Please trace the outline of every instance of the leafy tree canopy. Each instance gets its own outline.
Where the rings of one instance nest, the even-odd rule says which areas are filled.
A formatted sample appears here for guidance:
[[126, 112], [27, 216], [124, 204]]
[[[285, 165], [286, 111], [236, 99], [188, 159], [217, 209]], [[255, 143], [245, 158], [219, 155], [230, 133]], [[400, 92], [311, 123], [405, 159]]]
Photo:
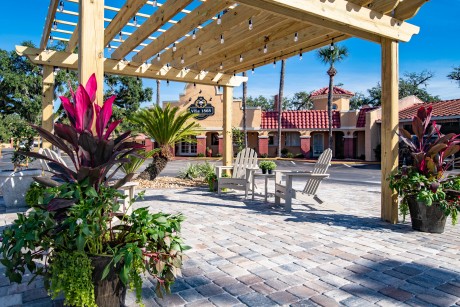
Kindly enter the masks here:
[[[292, 98], [283, 97], [283, 110], [307, 110], [312, 109], [313, 105], [310, 99], [311, 91], [310, 93], [303, 91], [294, 94]], [[274, 96], [268, 97], [262, 96], [264, 95], [260, 95], [256, 97], [249, 96], [246, 101], [247, 107], [260, 107], [264, 111], [274, 111]]]
[[448, 78], [457, 82], [459, 87], [460, 87], [460, 66], [456, 66], [458, 67], [454, 67], [452, 72], [446, 76], [448, 77]]
[[[413, 72], [404, 74], [404, 77], [399, 79], [399, 99], [409, 96], [414, 95], [425, 102], [431, 102], [440, 100], [439, 96], [434, 96], [429, 93], [426, 88], [428, 84], [428, 81], [434, 77], [434, 73], [426, 70], [419, 73]], [[358, 93], [350, 100], [350, 108], [356, 109], [364, 105], [381, 106], [381, 99], [382, 91], [380, 81], [377, 85], [367, 90], [367, 96], [362, 93]]]

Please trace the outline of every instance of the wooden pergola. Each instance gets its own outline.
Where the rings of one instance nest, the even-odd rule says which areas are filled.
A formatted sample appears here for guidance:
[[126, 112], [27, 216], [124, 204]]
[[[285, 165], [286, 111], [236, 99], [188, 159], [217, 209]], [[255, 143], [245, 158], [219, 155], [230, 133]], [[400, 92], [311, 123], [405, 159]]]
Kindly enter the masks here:
[[[43, 65], [43, 126], [51, 132], [53, 123], [52, 119], [54, 79], [53, 68], [57, 67], [78, 70], [80, 83], [84, 83], [95, 72], [99, 84], [103, 84], [104, 73], [200, 84], [223, 86], [224, 108], [223, 128], [224, 132], [224, 166], [232, 163], [232, 146], [231, 133], [233, 90], [248, 78], [236, 74], [316, 49], [352, 37], [357, 37], [380, 44], [382, 52], [382, 186], [381, 218], [392, 223], [397, 223], [397, 195], [391, 192], [385, 179], [398, 165], [398, 48], [398, 42], [408, 42], [414, 34], [419, 33], [419, 28], [404, 21], [414, 16], [427, 0], [193, 0], [163, 0], [159, 1], [127, 0], [120, 8], [113, 4], [122, 1], [107, 0], [51, 0], [39, 48], [16, 46], [17, 53], [26, 56], [35, 64]], [[66, 50], [62, 52], [46, 50], [51, 40], [62, 40], [68, 43]], [[98, 103], [102, 103], [103, 90], [101, 86], [97, 98]]]

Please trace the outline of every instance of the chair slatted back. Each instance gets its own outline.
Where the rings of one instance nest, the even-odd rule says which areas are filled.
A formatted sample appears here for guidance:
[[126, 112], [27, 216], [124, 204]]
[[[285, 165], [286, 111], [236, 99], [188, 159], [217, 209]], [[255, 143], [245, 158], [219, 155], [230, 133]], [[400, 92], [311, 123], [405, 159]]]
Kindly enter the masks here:
[[[327, 170], [330, 165], [330, 164], [332, 157], [332, 150], [328, 148], [321, 154], [312, 171], [312, 174], [326, 174]], [[307, 181], [304, 189], [303, 192], [309, 195], [315, 195], [318, 188], [322, 180], [322, 178], [312, 178], [310, 177]]]
[[246, 176], [246, 169], [249, 168], [253, 168], [258, 167], [257, 160], [257, 154], [254, 150], [250, 148], [246, 148], [239, 152], [235, 160], [233, 167], [232, 178], [245, 178]]

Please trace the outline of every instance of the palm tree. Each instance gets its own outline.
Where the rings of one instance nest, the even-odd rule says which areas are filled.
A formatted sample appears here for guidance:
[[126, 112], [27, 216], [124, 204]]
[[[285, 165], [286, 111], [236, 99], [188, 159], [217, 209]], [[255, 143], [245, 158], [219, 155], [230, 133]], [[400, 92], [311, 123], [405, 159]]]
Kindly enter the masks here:
[[328, 103], [328, 115], [329, 137], [329, 148], [333, 149], [332, 148], [333, 139], [332, 134], [332, 99], [334, 76], [338, 73], [334, 66], [335, 63], [338, 63], [345, 59], [348, 55], [348, 49], [344, 46], [336, 46], [332, 43], [330, 47], [325, 47], [318, 50], [317, 53], [319, 60], [325, 64], [329, 64], [331, 66], [327, 72], [330, 78], [329, 80]]
[[159, 146], [160, 150], [153, 158], [153, 161], [139, 177], [143, 179], [153, 180], [159, 175], [166, 165], [172, 155], [171, 150], [174, 145], [178, 142], [193, 142], [192, 137], [198, 135], [199, 124], [192, 121], [195, 115], [185, 111], [179, 112], [179, 107], [172, 107], [168, 103], [164, 109], [157, 105], [149, 109], [144, 109], [140, 110], [133, 115], [131, 121], [139, 125], [140, 132], [144, 133], [155, 140]]

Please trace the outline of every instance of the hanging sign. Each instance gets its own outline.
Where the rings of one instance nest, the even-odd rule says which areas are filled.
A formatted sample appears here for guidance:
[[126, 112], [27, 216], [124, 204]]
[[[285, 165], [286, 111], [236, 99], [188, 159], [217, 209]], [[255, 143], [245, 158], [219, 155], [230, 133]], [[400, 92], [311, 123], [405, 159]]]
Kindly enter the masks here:
[[190, 113], [198, 115], [195, 118], [199, 120], [203, 120], [210, 116], [214, 115], [215, 111], [215, 108], [209, 103], [207, 101], [204, 97], [200, 96], [195, 100], [195, 101], [188, 109]]

